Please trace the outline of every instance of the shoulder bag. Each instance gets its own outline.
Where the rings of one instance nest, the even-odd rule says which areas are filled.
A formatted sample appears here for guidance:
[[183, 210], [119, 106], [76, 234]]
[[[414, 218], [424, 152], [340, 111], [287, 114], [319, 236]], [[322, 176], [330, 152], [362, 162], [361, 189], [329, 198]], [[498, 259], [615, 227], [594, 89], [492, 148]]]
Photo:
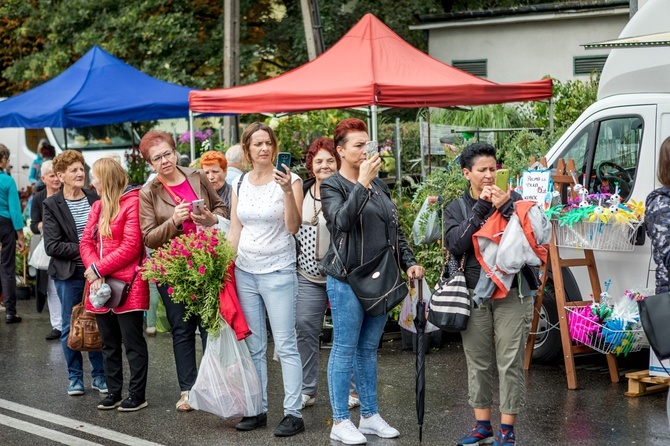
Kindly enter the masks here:
[[70, 329], [67, 341], [67, 346], [73, 350], [82, 351], [102, 351], [102, 342], [100, 334], [98, 330], [97, 322], [95, 314], [90, 312], [86, 311], [85, 297], [89, 287], [85, 287], [81, 302], [73, 307], [71, 315]]
[[[450, 332], [460, 332], [466, 329], [470, 313], [471, 301], [464, 274], [464, 268], [467, 255], [463, 254], [460, 265], [446, 247], [443, 233], [442, 245], [445, 258], [442, 274], [434, 288], [429, 304], [428, 320], [442, 330]], [[467, 220], [467, 213], [464, 200], [460, 197], [457, 201], [463, 217]]]
[[[363, 263], [363, 222], [361, 216], [361, 265], [346, 273], [347, 281], [356, 295], [363, 308], [370, 316], [377, 317], [387, 313], [401, 302], [409, 292], [407, 285], [402, 276], [399, 264], [399, 254], [391, 243], [387, 225], [385, 225], [387, 246], [372, 259], [367, 262]], [[334, 252], [341, 264], [346, 268], [340, 256], [337, 247]]]
[[666, 292], [646, 297], [638, 302], [640, 318], [641, 323], [650, 345], [657, 357], [662, 360], [670, 358], [670, 319], [670, 293]]

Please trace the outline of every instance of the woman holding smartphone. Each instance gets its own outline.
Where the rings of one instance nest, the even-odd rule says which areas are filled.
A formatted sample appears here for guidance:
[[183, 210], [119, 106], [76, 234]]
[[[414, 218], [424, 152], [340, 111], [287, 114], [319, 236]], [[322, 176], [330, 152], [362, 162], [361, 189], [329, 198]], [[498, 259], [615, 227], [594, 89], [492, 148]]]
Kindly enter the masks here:
[[[397, 208], [391, 199], [389, 188], [376, 176], [382, 163], [377, 152], [367, 159], [366, 144], [369, 140], [366, 124], [359, 119], [351, 118], [338, 122], [334, 134], [334, 144], [341, 159], [340, 171], [324, 180], [321, 186], [321, 201], [331, 240], [328, 252], [320, 264], [327, 275], [326, 287], [331, 306], [334, 330], [334, 339], [328, 365], [328, 384], [333, 415], [333, 424], [329, 438], [348, 444], [362, 444], [368, 442], [363, 434], [370, 434], [385, 438], [396, 438], [401, 434], [380, 416], [377, 401], [377, 350], [387, 319], [386, 313], [375, 318], [367, 314], [347, 281], [347, 272], [371, 260], [391, 244], [398, 254], [400, 266], [411, 280], [424, 277], [424, 268], [418, 265], [399, 225]], [[349, 419], [349, 384], [353, 369], [360, 400], [361, 419], [358, 429]]]
[[[156, 178], [144, 186], [140, 192], [140, 223], [144, 245], [152, 249], [157, 249], [179, 235], [195, 231], [197, 226], [208, 227], [218, 224], [220, 219], [229, 217], [229, 211], [223, 204], [203, 172], [177, 165], [177, 153], [174, 140], [170, 134], [160, 131], [150, 131], [141, 139], [139, 148], [143, 157], [157, 173]], [[195, 339], [195, 332], [199, 325], [198, 317], [192, 317], [184, 322], [185, 305], [172, 302], [165, 284], [158, 284], [158, 290], [166, 309], [166, 313], [172, 329], [173, 349], [181, 395], [176, 405], [178, 411], [192, 411], [188, 401], [188, 393], [195, 381], [197, 374]], [[204, 200], [204, 205], [197, 215], [192, 211], [192, 203], [200, 199]], [[200, 335], [204, 350], [207, 336], [206, 331], [200, 326]]]
[[[469, 402], [473, 409], [476, 422], [474, 428], [459, 440], [458, 445], [493, 444], [496, 446], [511, 445], [515, 443], [514, 423], [517, 415], [525, 405], [525, 387], [523, 366], [526, 340], [529, 332], [533, 308], [532, 290], [537, 289], [537, 275], [530, 267], [524, 266], [520, 274], [516, 276], [507, 296], [497, 299], [489, 299], [472, 308], [466, 331], [461, 332], [468, 371]], [[467, 286], [472, 294], [480, 278], [481, 267], [475, 255], [472, 237], [494, 213], [498, 212], [508, 221], [515, 209], [514, 202], [522, 199], [519, 194], [510, 191], [507, 180], [500, 176], [502, 188], [496, 185], [496, 171], [497, 161], [495, 147], [485, 143], [475, 143], [466, 147], [461, 154], [460, 161], [463, 174], [470, 184], [463, 196], [469, 214], [464, 217], [456, 199], [445, 210], [443, 223], [445, 246], [451, 254], [461, 260], [462, 256], [466, 256], [464, 272]], [[493, 374], [497, 367], [499, 380], [501, 424], [495, 436], [491, 423], [491, 408], [493, 400]]]
[[305, 430], [301, 412], [302, 366], [295, 335], [295, 313], [297, 286], [296, 267], [296, 243], [293, 235], [298, 232], [302, 221], [301, 213], [303, 194], [300, 178], [291, 172], [287, 164], [275, 165], [278, 155], [277, 140], [271, 128], [263, 123], [256, 122], [248, 125], [243, 134], [241, 143], [246, 160], [252, 165], [252, 169], [234, 180], [232, 184], [233, 193], [231, 199], [231, 226], [227, 239], [237, 251], [235, 274], [238, 297], [248, 324], [253, 333], [246, 341], [263, 389], [263, 400], [261, 413], [250, 417], [244, 417], [236, 426], [237, 430], [249, 431], [267, 425], [267, 384], [268, 380], [266, 357], [267, 346], [266, 311], [272, 330], [276, 353], [281, 364], [284, 387], [284, 417], [273, 433], [277, 436], [292, 436]]

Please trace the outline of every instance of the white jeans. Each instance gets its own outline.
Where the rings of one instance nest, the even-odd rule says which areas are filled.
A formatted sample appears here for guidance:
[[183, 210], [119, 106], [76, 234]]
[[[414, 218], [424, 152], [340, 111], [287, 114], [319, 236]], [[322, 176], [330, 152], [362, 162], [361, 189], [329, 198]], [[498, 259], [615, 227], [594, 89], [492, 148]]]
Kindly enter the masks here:
[[53, 278], [50, 276], [48, 276], [47, 295], [47, 302], [50, 316], [50, 320], [52, 328], [61, 331], [62, 325], [62, 318], [61, 303], [56, 290]]

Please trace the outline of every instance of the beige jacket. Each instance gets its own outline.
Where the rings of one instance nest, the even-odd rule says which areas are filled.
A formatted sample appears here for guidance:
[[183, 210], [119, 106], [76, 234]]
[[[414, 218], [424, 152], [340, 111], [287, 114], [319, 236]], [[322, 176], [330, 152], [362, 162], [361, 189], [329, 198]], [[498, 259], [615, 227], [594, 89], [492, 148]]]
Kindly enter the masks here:
[[[176, 205], [160, 181], [156, 178], [141, 189], [140, 194], [140, 223], [144, 245], [152, 249], [157, 249], [172, 239], [182, 234], [182, 228], [174, 225], [172, 218]], [[215, 215], [225, 218], [229, 218], [230, 210], [226, 208], [202, 171], [179, 166], [176, 167], [184, 174], [197, 197], [204, 199], [206, 207]]]

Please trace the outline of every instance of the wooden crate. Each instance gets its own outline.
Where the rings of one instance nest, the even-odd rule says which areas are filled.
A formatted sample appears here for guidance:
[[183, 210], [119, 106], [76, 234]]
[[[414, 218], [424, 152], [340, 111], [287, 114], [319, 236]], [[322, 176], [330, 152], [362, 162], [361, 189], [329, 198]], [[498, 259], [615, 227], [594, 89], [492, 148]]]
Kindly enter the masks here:
[[634, 372], [626, 374], [625, 377], [628, 378], [628, 390], [625, 394], [625, 396], [636, 397], [664, 391], [670, 386], [670, 378], [664, 377], [650, 376], [648, 370], [644, 370], [642, 371]]

